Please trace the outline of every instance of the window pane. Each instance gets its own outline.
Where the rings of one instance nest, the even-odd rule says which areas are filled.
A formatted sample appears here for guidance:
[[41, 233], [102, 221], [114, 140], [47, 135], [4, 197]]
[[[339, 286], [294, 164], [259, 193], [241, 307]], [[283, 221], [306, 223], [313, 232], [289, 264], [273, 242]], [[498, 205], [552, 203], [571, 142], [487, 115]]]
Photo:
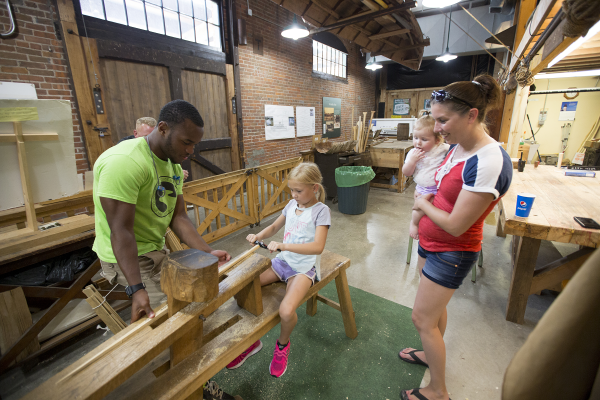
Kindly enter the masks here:
[[146, 3], [146, 12], [148, 23], [148, 30], [155, 33], [164, 34], [164, 24], [162, 10], [161, 8], [150, 4]]
[[102, 4], [102, 0], [80, 0], [81, 9], [83, 14], [89, 16], [102, 19], [105, 19], [104, 12]]
[[207, 45], [209, 44], [208, 39], [208, 35], [207, 26], [206, 22], [196, 19], [195, 20], [196, 42], [202, 44]]
[[170, 10], [164, 9], [164, 14], [166, 33], [169, 36], [179, 38], [182, 36], [180, 31], [178, 13]]
[[346, 66], [342, 67], [342, 78], [345, 78], [346, 76], [346, 67], [344, 67]]
[[158, 6], [162, 6], [162, 4], [161, 0], [145, 0], [145, 3], [148, 3], [153, 4]]
[[193, 16], [193, 13], [192, 0], [179, 0], [179, 11], [182, 15], [183, 14], [190, 16]]
[[342, 65], [346, 66], [346, 59], [347, 55], [346, 54], [342, 54]]
[[125, 11], [125, 8], [123, 0], [105, 0], [106, 19], [109, 21], [121, 24], [127, 25], [127, 19]]
[[319, 72], [323, 72], [323, 59], [320, 57], [318, 57], [318, 70]]
[[322, 44], [321, 43], [317, 43], [317, 56], [320, 58], [324, 57], [323, 56], [322, 48]]
[[209, 0], [206, 1], [207, 17], [206, 21], [215, 25], [219, 25], [219, 8], [217, 3], [213, 1]]
[[209, 46], [221, 49], [221, 43], [220, 30], [218, 26], [213, 25], [209, 23], [208, 28]]
[[126, 0], [126, 4], [129, 26], [137, 28], [147, 30], [145, 11], [144, 13], [144, 6], [142, 2], [137, 0]]
[[192, 0], [193, 4], [194, 17], [203, 21], [206, 21], [206, 9], [205, 0]]
[[195, 37], [194, 26], [193, 18], [184, 15], [180, 15], [182, 39], [194, 42], [195, 41]]
[[313, 41], [313, 55], [317, 55], [317, 42]]
[[178, 11], [178, 4], [177, 0], [162, 0], [163, 4], [163, 8], [175, 11]]
[[317, 56], [315, 55], [313, 55], [313, 71], [315, 70], [319, 70], [317, 69], [318, 61]]

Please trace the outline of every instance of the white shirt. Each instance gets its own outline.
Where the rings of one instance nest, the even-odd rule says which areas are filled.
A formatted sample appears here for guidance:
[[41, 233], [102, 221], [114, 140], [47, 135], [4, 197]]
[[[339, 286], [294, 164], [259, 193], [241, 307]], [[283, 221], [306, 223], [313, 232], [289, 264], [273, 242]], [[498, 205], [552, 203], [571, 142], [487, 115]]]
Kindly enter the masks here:
[[[448, 143], [440, 143], [428, 152], [425, 153], [425, 157], [416, 163], [415, 170], [412, 176], [416, 184], [423, 187], [427, 187], [436, 186], [435, 174], [437, 170], [441, 165], [450, 147]], [[408, 152], [407, 158], [418, 149], [413, 148]]]

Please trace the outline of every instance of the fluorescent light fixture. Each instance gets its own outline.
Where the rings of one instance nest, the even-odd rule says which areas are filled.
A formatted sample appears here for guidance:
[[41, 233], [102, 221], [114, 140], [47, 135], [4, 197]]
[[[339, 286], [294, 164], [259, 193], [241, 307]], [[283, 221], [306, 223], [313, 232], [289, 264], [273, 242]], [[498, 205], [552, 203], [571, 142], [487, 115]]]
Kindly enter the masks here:
[[294, 15], [292, 24], [288, 26], [282, 31], [281, 35], [286, 38], [290, 38], [294, 40], [305, 37], [309, 35], [308, 29], [304, 26], [298, 23], [297, 20], [296, 15]]
[[548, 68], [553, 66], [567, 56], [572, 52], [580, 47], [584, 43], [589, 39], [597, 34], [600, 30], [600, 20], [590, 29], [585, 37], [581, 37], [573, 43], [564, 51], [560, 54], [553, 60], [549, 63]]
[[456, 59], [458, 57], [455, 55], [450, 53], [447, 48], [445, 53], [441, 55], [436, 58], [436, 61], [442, 61], [446, 63], [449, 61]]
[[365, 68], [371, 70], [376, 70], [382, 68], [382, 65], [377, 63], [376, 61], [376, 57], [372, 57], [374, 58], [368, 62]]
[[549, 73], [539, 73], [533, 78], [537, 79], [541, 79], [564, 78], [580, 77], [595, 76], [600, 76], [600, 68], [595, 70], [577, 71], [571, 72]]
[[461, 0], [423, 0], [422, 5], [426, 7], [433, 8], [443, 8], [457, 3]]

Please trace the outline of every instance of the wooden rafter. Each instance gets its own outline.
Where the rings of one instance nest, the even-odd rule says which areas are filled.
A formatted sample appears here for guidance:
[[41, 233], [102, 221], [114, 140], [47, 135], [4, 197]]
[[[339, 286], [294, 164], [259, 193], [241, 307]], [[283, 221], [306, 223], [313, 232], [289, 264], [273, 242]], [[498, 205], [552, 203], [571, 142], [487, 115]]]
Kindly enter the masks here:
[[369, 40], [374, 40], [395, 36], [402, 34], [409, 33], [410, 29], [403, 28], [405, 29], [401, 29], [377, 34], [369, 36]]
[[361, 16], [351, 18], [341, 22], [339, 21], [329, 25], [323, 26], [319, 28], [311, 30], [310, 33], [313, 34], [330, 30], [370, 20], [386, 15], [396, 12], [407, 10], [416, 6], [416, 2], [414, 1], [404, 3], [389, 7], [378, 11], [374, 11], [364, 14]]

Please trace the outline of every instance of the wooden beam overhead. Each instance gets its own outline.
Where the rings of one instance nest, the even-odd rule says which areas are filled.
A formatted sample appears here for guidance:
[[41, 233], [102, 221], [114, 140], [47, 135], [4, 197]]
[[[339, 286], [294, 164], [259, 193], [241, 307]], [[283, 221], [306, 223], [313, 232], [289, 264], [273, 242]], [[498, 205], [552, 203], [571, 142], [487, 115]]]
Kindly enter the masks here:
[[319, 0], [312, 0], [312, 3], [323, 10], [324, 11], [338, 19], [340, 18], [340, 15], [332, 9], [328, 7]]
[[411, 29], [398, 29], [400, 30], [396, 30], [388, 32], [381, 33], [369, 36], [370, 41], [371, 40], [376, 40], [393, 36], [396, 36], [402, 34], [409, 33]]
[[410, 1], [405, 3], [389, 7], [389, 8], [371, 12], [356, 17], [350, 18], [344, 21], [338, 21], [332, 24], [315, 29], [311, 30], [309, 34], [314, 34], [335, 29], [354, 24], [370, 20], [396, 12], [400, 11], [407, 10], [416, 6], [416, 1]]
[[367, 49], [363, 49], [363, 52], [371, 52], [371, 56], [379, 56], [390, 57], [395, 53], [401, 51], [410, 50], [427, 46], [431, 45], [430, 44], [430, 40], [431, 39], [427, 38], [420, 43], [414, 45], [406, 46], [400, 46], [396, 49], [380, 51], [374, 53]]

